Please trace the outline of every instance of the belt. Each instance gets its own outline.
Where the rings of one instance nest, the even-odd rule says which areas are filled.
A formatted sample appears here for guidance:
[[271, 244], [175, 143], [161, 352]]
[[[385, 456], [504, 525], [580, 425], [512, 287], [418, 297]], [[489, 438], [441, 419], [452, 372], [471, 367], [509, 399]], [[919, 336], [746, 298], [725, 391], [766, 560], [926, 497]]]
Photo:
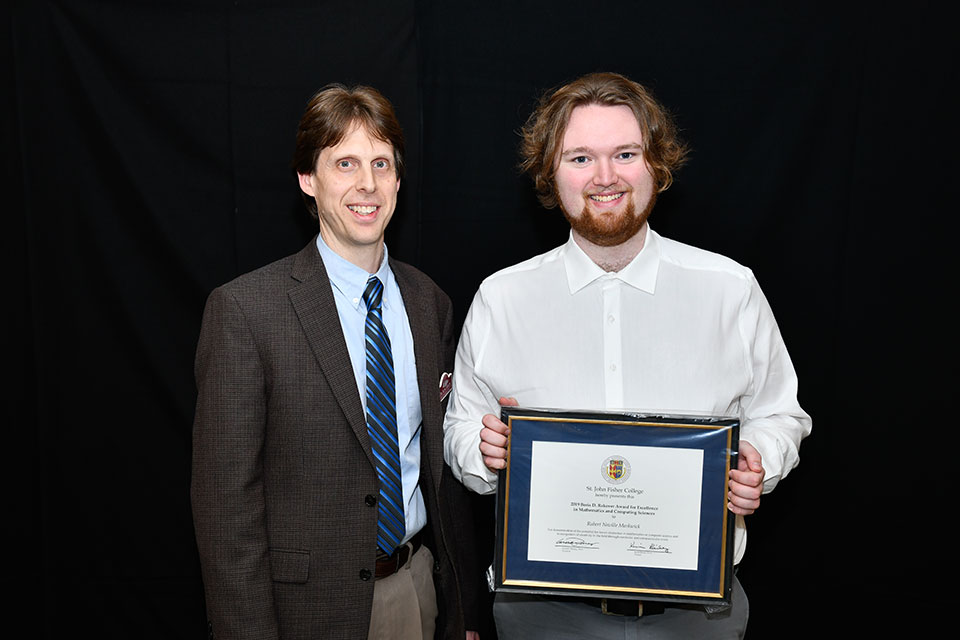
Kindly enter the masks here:
[[602, 614], [607, 615], [630, 616], [650, 616], [664, 613], [666, 607], [704, 611], [708, 618], [721, 617], [728, 614], [730, 608], [729, 604], [714, 605], [710, 604], [697, 604], [678, 602], [650, 601], [599, 598], [577, 598], [576, 601], [595, 607], [600, 608]]
[[396, 548], [392, 555], [388, 556], [379, 549], [376, 561], [375, 579], [379, 580], [394, 574], [402, 567], [406, 564], [410, 557], [418, 551], [422, 543], [422, 532], [418, 532], [409, 540]]
[[664, 612], [665, 606], [665, 602], [655, 601], [646, 601], [608, 598], [583, 598], [578, 600], [588, 605], [600, 608], [602, 614], [608, 615], [631, 616], [639, 616], [660, 614]]

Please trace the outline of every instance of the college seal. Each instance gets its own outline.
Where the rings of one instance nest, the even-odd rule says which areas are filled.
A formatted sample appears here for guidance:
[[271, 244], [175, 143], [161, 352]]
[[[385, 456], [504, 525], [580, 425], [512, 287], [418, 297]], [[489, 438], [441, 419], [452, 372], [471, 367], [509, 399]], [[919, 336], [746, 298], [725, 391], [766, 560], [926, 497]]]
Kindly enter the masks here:
[[605, 459], [601, 466], [601, 474], [606, 482], [610, 484], [621, 484], [629, 478], [631, 469], [629, 461], [621, 456], [612, 456]]

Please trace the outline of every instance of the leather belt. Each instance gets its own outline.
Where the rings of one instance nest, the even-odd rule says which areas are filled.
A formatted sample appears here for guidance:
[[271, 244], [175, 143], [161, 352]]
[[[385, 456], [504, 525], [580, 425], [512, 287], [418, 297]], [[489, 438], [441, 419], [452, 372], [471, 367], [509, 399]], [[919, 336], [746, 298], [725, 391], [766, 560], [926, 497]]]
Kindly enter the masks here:
[[601, 613], [607, 615], [630, 616], [639, 616], [660, 614], [664, 612], [665, 603], [658, 601], [647, 601], [607, 598], [584, 598], [579, 601], [584, 603], [601, 609]]
[[406, 564], [410, 557], [418, 551], [422, 543], [422, 533], [418, 532], [410, 540], [396, 548], [392, 555], [387, 556], [379, 549], [376, 561], [375, 578], [378, 580], [394, 574], [402, 567]]

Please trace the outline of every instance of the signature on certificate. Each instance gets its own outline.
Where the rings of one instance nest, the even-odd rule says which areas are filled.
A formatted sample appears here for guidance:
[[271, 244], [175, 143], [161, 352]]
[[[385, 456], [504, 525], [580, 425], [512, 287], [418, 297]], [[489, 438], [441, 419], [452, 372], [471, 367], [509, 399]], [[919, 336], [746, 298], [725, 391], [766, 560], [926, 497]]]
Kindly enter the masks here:
[[565, 537], [562, 537], [556, 540], [555, 545], [557, 548], [576, 549], [585, 549], [596, 548], [598, 542], [588, 542], [581, 538], [572, 536]]
[[632, 541], [628, 547], [628, 550], [640, 553], [653, 553], [670, 554], [671, 552], [670, 547], [657, 543], [645, 544], [634, 541]]

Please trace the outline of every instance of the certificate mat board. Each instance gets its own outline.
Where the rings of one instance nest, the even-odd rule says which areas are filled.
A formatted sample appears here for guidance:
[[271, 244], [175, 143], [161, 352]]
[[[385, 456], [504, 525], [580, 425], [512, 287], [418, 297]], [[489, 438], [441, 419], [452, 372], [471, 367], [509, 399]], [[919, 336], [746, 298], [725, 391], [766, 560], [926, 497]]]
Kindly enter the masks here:
[[729, 470], [736, 466], [739, 426], [737, 418], [606, 412], [587, 412], [503, 407], [502, 419], [510, 428], [506, 469], [499, 471], [494, 586], [499, 591], [723, 604], [728, 603], [732, 587], [734, 516], [727, 508]]

